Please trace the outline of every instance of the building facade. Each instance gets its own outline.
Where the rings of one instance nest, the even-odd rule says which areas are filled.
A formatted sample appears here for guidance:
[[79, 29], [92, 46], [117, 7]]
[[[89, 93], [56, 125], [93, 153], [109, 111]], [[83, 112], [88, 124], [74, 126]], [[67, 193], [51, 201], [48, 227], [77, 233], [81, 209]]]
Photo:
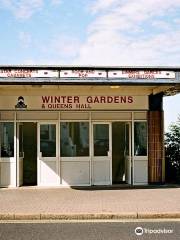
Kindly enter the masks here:
[[55, 66], [0, 66], [0, 187], [13, 187], [25, 185], [50, 186], [75, 186], [108, 185], [120, 183], [136, 185], [160, 184], [165, 182], [165, 166], [163, 137], [164, 131], [164, 124], [162, 103], [164, 95], [172, 95], [178, 93], [180, 89], [180, 69], [163, 67], [95, 67]]

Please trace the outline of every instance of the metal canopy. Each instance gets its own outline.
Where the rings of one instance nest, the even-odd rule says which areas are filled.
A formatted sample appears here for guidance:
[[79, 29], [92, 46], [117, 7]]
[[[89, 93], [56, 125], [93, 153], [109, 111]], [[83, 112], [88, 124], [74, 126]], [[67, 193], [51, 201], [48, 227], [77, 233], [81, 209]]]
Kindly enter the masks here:
[[143, 70], [149, 69], [154, 70], [165, 70], [169, 71], [170, 70], [180, 72], [180, 66], [102, 66], [84, 65], [0, 65], [0, 69], [15, 69], [13, 68], [20, 69], [49, 69], [53, 70], [74, 69], [83, 69], [108, 70], [112, 70], [131, 69], [136, 70], [134, 69]]
[[176, 78], [177, 79], [129, 79], [123, 78], [119, 79], [115, 78], [53, 78], [55, 77], [49, 78], [21, 78], [15, 77], [17, 78], [0, 78], [0, 84], [13, 84], [11, 85], [18, 84], [34, 84], [49, 84], [68, 85], [66, 84], [74, 85], [72, 84], [89, 85], [120, 85], [148, 85], [146, 86], [153, 85], [180, 85], [180, 80]]

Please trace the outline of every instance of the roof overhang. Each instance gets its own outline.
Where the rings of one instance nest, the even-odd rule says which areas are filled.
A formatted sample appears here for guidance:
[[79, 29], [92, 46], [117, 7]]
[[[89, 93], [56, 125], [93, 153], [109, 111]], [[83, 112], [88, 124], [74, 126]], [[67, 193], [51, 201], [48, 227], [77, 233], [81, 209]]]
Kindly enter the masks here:
[[[172, 66], [73, 66], [65, 65], [67, 66], [51, 65], [1, 65], [0, 68], [0, 85], [108, 85], [141, 86], [156, 86], [154, 93], [161, 92], [168, 95], [172, 95], [176, 94], [180, 92], [180, 67]], [[12, 73], [8, 75], [5, 73], [9, 71], [10, 72], [23, 72], [27, 71], [31, 72], [35, 71], [37, 74], [29, 77], [19, 77], [18, 73], [15, 77]], [[51, 76], [46, 76], [42, 75], [43, 71], [47, 71]], [[79, 76], [73, 72], [88, 73], [84, 75]], [[73, 74], [67, 77], [64, 73], [72, 71]], [[129, 77], [127, 72], [133, 73]], [[56, 73], [56, 76], [50, 72]], [[38, 75], [38, 71], [42, 73]], [[153, 72], [158, 73], [153, 75]], [[143, 74], [144, 71], [147, 74]], [[92, 72], [95, 73], [93, 76]]]

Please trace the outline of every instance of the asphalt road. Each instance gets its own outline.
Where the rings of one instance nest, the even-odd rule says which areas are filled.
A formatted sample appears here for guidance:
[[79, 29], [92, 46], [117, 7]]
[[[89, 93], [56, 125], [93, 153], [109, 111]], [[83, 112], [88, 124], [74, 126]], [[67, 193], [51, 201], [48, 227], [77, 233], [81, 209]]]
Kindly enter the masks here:
[[[111, 222], [102, 222], [98, 221], [94, 222], [43, 222], [0, 222], [0, 240], [65, 240], [119, 240], [144, 239], [142, 240], [151, 239], [160, 240], [168, 239], [175, 240], [180, 239], [180, 221], [154, 221], [152, 220], [147, 222], [137, 221], [132, 221], [128, 222], [124, 221], [119, 222], [115, 221]], [[138, 226], [142, 228], [136, 230], [138, 234], [135, 234], [135, 230]]]

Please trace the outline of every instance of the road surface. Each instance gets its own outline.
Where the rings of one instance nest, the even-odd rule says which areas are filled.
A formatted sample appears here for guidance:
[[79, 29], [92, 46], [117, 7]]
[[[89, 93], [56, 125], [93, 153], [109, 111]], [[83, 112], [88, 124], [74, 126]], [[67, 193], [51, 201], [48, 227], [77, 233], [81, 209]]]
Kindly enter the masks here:
[[163, 240], [168, 239], [175, 240], [180, 239], [180, 220], [153, 220], [143, 221], [139, 220], [129, 221], [123, 220], [125, 221], [58, 221], [16, 221], [12, 222], [6, 221], [0, 221], [0, 240], [122, 240], [141, 239], [145, 240], [148, 239]]

